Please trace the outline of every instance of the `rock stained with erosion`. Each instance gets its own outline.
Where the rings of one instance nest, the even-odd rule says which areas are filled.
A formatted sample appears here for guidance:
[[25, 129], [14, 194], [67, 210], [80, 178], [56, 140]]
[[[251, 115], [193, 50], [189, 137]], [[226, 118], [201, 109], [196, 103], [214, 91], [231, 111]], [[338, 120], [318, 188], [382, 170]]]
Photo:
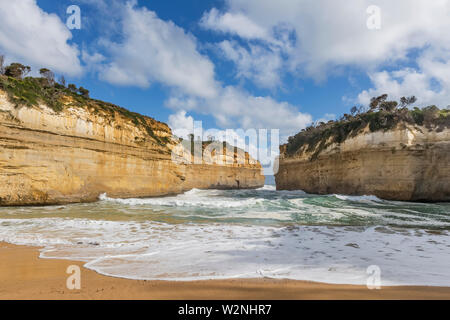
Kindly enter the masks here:
[[286, 153], [286, 145], [280, 146], [279, 170], [276, 176], [277, 190], [303, 190], [308, 193], [323, 194], [374, 195], [383, 199], [393, 200], [435, 202], [442, 201], [450, 201], [450, 128], [438, 129], [423, 126], [399, 123], [394, 129], [372, 132], [367, 128], [355, 136], [350, 137], [341, 143], [332, 143], [322, 150], [317, 150], [320, 144], [311, 150], [307, 144], [303, 146], [293, 154]]
[[260, 164], [252, 159], [247, 153], [225, 151], [218, 156], [232, 161], [222, 163], [201, 160], [195, 164], [188, 161], [174, 161], [172, 150], [176, 147], [178, 142], [167, 125], [150, 118], [133, 113], [121, 108], [102, 108], [98, 101], [90, 99], [88, 104], [82, 106], [69, 95], [62, 97], [63, 109], [56, 111], [42, 103], [36, 106], [23, 106], [12, 103], [5, 91], [0, 90], [0, 205], [38, 205], [96, 201], [102, 192], [111, 197], [119, 197], [124, 198], [157, 196], [180, 193], [193, 188], [254, 188], [264, 186], [264, 180]]

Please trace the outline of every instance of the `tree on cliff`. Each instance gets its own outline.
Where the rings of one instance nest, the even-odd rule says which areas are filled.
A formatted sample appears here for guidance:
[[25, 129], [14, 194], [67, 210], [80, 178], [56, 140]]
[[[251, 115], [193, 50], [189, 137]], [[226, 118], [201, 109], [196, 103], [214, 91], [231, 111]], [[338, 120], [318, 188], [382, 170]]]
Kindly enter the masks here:
[[374, 97], [372, 98], [369, 106], [372, 111], [377, 109], [380, 104], [386, 101], [386, 100], [388, 96], [387, 94], [383, 94], [383, 95], [376, 97]]
[[75, 84], [69, 84], [68, 87], [69, 90], [74, 93], [78, 92], [78, 90]]
[[66, 87], [66, 80], [64, 76], [62, 74], [59, 79], [59, 84], [63, 86], [64, 87]]
[[423, 111], [423, 115], [424, 123], [431, 123], [435, 118], [439, 117], [439, 114], [440, 110], [437, 106], [433, 105], [425, 107], [422, 111]]
[[5, 71], [4, 66], [4, 59], [5, 61], [4, 55], [0, 55], [0, 75], [3, 75]]
[[379, 105], [379, 109], [382, 110], [386, 111], [391, 112], [395, 110], [398, 104], [396, 101], [384, 101]]
[[13, 63], [5, 68], [5, 75], [8, 76], [18, 79], [21, 79], [28, 74], [31, 70], [32, 69], [28, 66], [25, 66], [19, 63]]
[[[371, 111], [374, 111], [378, 109], [390, 112], [394, 111], [397, 107], [399, 105], [397, 101], [387, 101], [388, 94], [384, 94], [383, 95], [376, 97], [372, 98], [369, 106]], [[410, 96], [412, 97], [401, 97], [400, 100], [400, 107], [403, 108], [408, 106], [416, 102], [417, 100], [418, 99], [414, 96]]]
[[39, 72], [40, 72], [41, 76], [47, 80], [48, 85], [53, 86], [55, 82], [55, 77], [54, 73], [50, 70], [46, 68], [41, 68]]
[[81, 95], [86, 98], [89, 98], [89, 90], [85, 89], [84, 87], [80, 87], [78, 90], [78, 91], [80, 94]]
[[407, 106], [412, 104], [416, 102], [417, 100], [418, 99], [414, 96], [410, 96], [412, 97], [401, 97], [400, 100], [400, 106], [403, 107], [407, 107]]
[[407, 107], [417, 101], [415, 96], [401, 98], [399, 103], [396, 101], [387, 101], [388, 95], [384, 94], [380, 96], [372, 98], [369, 105], [370, 109], [365, 112], [363, 107], [358, 109], [356, 106], [351, 109], [351, 115], [345, 114], [336, 121], [332, 120], [327, 123], [314, 124], [302, 130], [297, 134], [288, 138], [288, 142], [286, 146], [286, 153], [291, 155], [302, 149], [310, 152], [314, 152], [313, 157], [317, 157], [320, 152], [333, 143], [341, 143], [349, 137], [354, 136], [368, 128], [372, 132], [383, 130], [385, 131], [393, 129], [400, 123], [423, 126], [429, 129], [433, 129], [439, 132], [446, 128], [450, 128], [450, 110], [446, 109], [441, 110], [437, 107], [433, 105], [421, 109], [416, 107], [412, 109]]

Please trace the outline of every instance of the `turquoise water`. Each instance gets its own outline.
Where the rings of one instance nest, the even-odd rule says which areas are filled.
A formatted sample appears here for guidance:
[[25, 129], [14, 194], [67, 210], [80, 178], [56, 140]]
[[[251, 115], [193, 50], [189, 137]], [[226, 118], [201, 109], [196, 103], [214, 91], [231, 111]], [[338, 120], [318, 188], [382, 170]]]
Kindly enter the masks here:
[[86, 260], [86, 266], [101, 273], [125, 278], [186, 280], [243, 277], [247, 278], [266, 277], [310, 280], [334, 283], [366, 283], [368, 266], [379, 266], [383, 284], [405, 284], [450, 285], [450, 240], [450, 203], [430, 204], [385, 201], [372, 196], [312, 195], [299, 191], [276, 191], [274, 186], [267, 185], [257, 190], [192, 190], [178, 196], [140, 199], [113, 199], [103, 194], [97, 203], [42, 207], [0, 208], [0, 240], [12, 243], [43, 246], [41, 257]]
[[310, 195], [300, 191], [276, 191], [274, 185], [255, 190], [192, 190], [179, 196], [138, 199], [112, 199], [102, 194], [100, 202], [88, 204], [77, 204], [62, 206], [7, 208], [0, 208], [0, 218], [18, 218], [22, 219], [33, 218], [85, 218], [98, 220], [149, 221], [180, 224], [185, 223], [218, 223], [275, 226], [294, 225], [335, 226], [388, 226], [404, 228], [419, 228], [445, 231], [450, 229], [450, 203], [431, 204], [385, 201], [372, 196]]

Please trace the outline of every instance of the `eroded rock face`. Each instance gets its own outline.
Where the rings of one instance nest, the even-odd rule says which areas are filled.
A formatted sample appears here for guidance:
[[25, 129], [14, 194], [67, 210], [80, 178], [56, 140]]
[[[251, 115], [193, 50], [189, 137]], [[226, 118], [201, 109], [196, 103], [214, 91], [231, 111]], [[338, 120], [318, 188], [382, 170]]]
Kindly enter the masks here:
[[5, 93], [0, 90], [0, 205], [32, 205], [95, 201], [102, 192], [112, 197], [144, 197], [174, 194], [194, 188], [254, 188], [264, 186], [264, 180], [260, 164], [252, 159], [246, 154], [242, 164], [189, 164], [173, 161], [171, 152], [177, 143], [167, 125], [150, 118], [144, 118], [152, 132], [151, 136], [143, 126], [138, 126], [129, 118], [118, 112], [112, 115], [100, 109], [76, 106], [67, 97], [66, 106], [63, 111], [57, 113], [43, 105], [36, 107], [15, 107], [9, 102]]
[[395, 130], [374, 132], [366, 131], [339, 144], [334, 144], [319, 153], [318, 157], [313, 157], [314, 151], [307, 153], [305, 147], [293, 156], [287, 156], [284, 150], [284, 145], [280, 147], [279, 171], [276, 177], [277, 190], [294, 190], [299, 189], [309, 193], [324, 194], [373, 195], [383, 199], [409, 201], [450, 201], [450, 129], [439, 132], [422, 127], [399, 124]]

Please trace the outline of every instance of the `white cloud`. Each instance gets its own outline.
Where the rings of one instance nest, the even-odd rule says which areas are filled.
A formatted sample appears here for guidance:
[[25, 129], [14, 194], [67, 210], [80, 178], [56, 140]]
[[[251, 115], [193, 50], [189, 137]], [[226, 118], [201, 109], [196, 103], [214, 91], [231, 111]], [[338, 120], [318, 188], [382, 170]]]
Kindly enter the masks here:
[[[229, 144], [237, 147], [249, 153], [252, 158], [260, 162], [265, 175], [273, 175], [275, 170], [279, 168], [274, 168], [276, 156], [279, 156], [279, 150], [280, 140], [277, 132], [253, 130], [244, 130], [240, 129], [236, 130], [230, 129], [224, 130], [211, 129], [204, 131], [204, 138], [202, 139], [207, 140], [208, 132], [212, 133], [216, 141], [225, 141]], [[266, 136], [268, 132], [270, 136]]]
[[236, 66], [238, 78], [244, 78], [252, 80], [257, 86], [264, 88], [273, 88], [281, 85], [281, 81], [280, 77], [282, 65], [282, 60], [278, 51], [276, 48], [269, 48], [258, 45], [249, 44], [249, 50], [240, 45], [235, 41], [225, 40], [218, 44], [218, 45], [225, 58], [233, 62]]
[[188, 116], [186, 111], [181, 110], [169, 116], [169, 124], [174, 134], [185, 139], [188, 139], [189, 134], [194, 134], [196, 140], [199, 136], [204, 142], [212, 138], [216, 141], [225, 141], [231, 145], [236, 146], [249, 153], [253, 159], [259, 160], [264, 170], [265, 174], [273, 174], [275, 159], [279, 154], [279, 137], [277, 131], [261, 131], [254, 129], [247, 130], [239, 129], [225, 129], [211, 128], [205, 129], [201, 121], [194, 121], [193, 116]]
[[[214, 65], [209, 58], [198, 51], [197, 39], [172, 22], [159, 19], [155, 13], [142, 7], [137, 7], [135, 1], [122, 6], [120, 38], [122, 42], [113, 42], [105, 38], [98, 41], [99, 46], [104, 48], [101, 54], [83, 51], [83, 59], [90, 69], [97, 70], [101, 79], [115, 84], [145, 87], [157, 82], [170, 88], [170, 97], [165, 103], [176, 112], [169, 117], [169, 124], [174, 130], [185, 131], [193, 119], [186, 112], [194, 111], [200, 114], [213, 115], [218, 126], [225, 128], [280, 128], [284, 134], [293, 134], [312, 121], [311, 116], [298, 111], [297, 107], [285, 102], [279, 102], [269, 97], [256, 97], [245, 91], [236, 87], [223, 85], [215, 79]], [[279, 64], [278, 57], [271, 54], [269, 50], [261, 51], [259, 47], [251, 48], [247, 53], [237, 46], [231, 46], [229, 59], [239, 59], [250, 54], [258, 54], [262, 59], [248, 66], [241, 64], [241, 77], [250, 76], [250, 69], [260, 69], [258, 75], [253, 79], [260, 82], [262, 86], [270, 87], [279, 82], [277, 71]]]
[[270, 97], [256, 97], [234, 87], [229, 86], [225, 88], [222, 94], [217, 100], [217, 105], [218, 111], [223, 110], [228, 117], [224, 119], [218, 118], [220, 124], [225, 127], [230, 126], [234, 123], [239, 123], [244, 128], [279, 128], [283, 133], [297, 131], [311, 123], [312, 119], [310, 115], [301, 113], [292, 105], [286, 102], [279, 102]]
[[336, 115], [331, 113], [326, 113], [326, 114], [322, 116], [324, 117], [318, 119], [315, 121], [316, 123], [325, 122], [325, 123], [331, 120], [335, 120], [336, 119]]
[[229, 33], [237, 35], [243, 38], [250, 39], [255, 39], [264, 38], [268, 36], [267, 30], [254, 22], [245, 15], [241, 13], [234, 13], [226, 12], [221, 14], [215, 7], [208, 12], [204, 13], [203, 17], [201, 18], [200, 25], [206, 29], [209, 29], [225, 33]]
[[188, 135], [194, 132], [194, 120], [192, 116], [187, 116], [185, 110], [179, 110], [178, 112], [169, 116], [168, 120], [168, 124], [172, 130], [173, 133], [177, 136], [186, 139], [188, 138]]
[[35, 0], [23, 0], [19, 1], [0, 1], [0, 49], [8, 56], [9, 60], [13, 59], [28, 64], [36, 68], [46, 67], [54, 71], [63, 73], [74, 76], [78, 76], [83, 72], [78, 58], [79, 52], [75, 45], [70, 45], [68, 42], [72, 37], [71, 33], [59, 17], [53, 14], [49, 14], [40, 9]]
[[177, 89], [184, 93], [202, 97], [211, 97], [216, 95], [217, 85], [214, 76], [214, 66], [210, 60], [198, 52], [196, 39], [172, 22], [159, 19], [155, 13], [144, 8], [136, 8], [133, 3], [128, 3], [124, 8], [122, 43], [109, 43], [108, 51], [112, 54], [112, 60], [104, 69], [101, 77], [111, 83], [121, 85], [134, 85], [147, 88], [152, 82], [158, 82]]
[[392, 71], [382, 71], [369, 73], [373, 88], [362, 91], [358, 96], [358, 102], [367, 105], [372, 97], [387, 93], [391, 99], [398, 101], [400, 97], [415, 95], [418, 99], [416, 105], [423, 106], [434, 104], [444, 108], [450, 104], [450, 50], [444, 50], [428, 49], [419, 55], [416, 68], [404, 68]]
[[[169, 118], [171, 124], [185, 126], [186, 111], [194, 111], [204, 114], [212, 115], [221, 128], [278, 128], [290, 133], [298, 131], [311, 121], [311, 117], [298, 111], [296, 107], [285, 102], [279, 102], [269, 97], [256, 97], [241, 89], [231, 86], [225, 87], [215, 79], [214, 65], [207, 56], [201, 55], [198, 51], [196, 38], [171, 22], [164, 21], [158, 18], [155, 13], [144, 8], [139, 8], [132, 4], [128, 4], [124, 7], [123, 28], [124, 43], [109, 43], [103, 40], [108, 52], [112, 57], [112, 61], [105, 63], [101, 74], [102, 78], [112, 83], [145, 87], [155, 81], [167, 85], [171, 90], [171, 96], [166, 103], [169, 107], [179, 112]], [[272, 82], [276, 82], [277, 78], [270, 75], [270, 71], [264, 71], [260, 77], [263, 84], [268, 85]], [[264, 59], [251, 68], [263, 67], [274, 71], [278, 65], [270, 66], [264, 65], [266, 60]], [[264, 75], [273, 77], [269, 79], [262, 79]], [[93, 56], [87, 55], [88, 60]]]
[[85, 65], [85, 69], [90, 71], [94, 71], [94, 72], [99, 70], [99, 66], [106, 60], [106, 57], [100, 53], [99, 52], [95, 52], [91, 54], [86, 50], [83, 49], [81, 54], [81, 58]]
[[[429, 1], [425, 0], [378, 0], [375, 4], [372, 0], [356, 1], [350, 2], [346, 0], [281, 0], [277, 1], [267, 0], [226, 0], [225, 10], [221, 12], [214, 9], [206, 13], [202, 20], [215, 21], [220, 27], [215, 26], [211, 23], [201, 23], [204, 27], [241, 36], [244, 40], [248, 38], [245, 25], [237, 23], [227, 29], [223, 25], [224, 16], [229, 21], [233, 21], [233, 17], [239, 17], [259, 27], [265, 33], [254, 33], [252, 38], [272, 45], [276, 43], [280, 49], [279, 53], [286, 56], [285, 70], [291, 72], [296, 76], [305, 76], [324, 81], [328, 74], [347, 66], [355, 66], [366, 71], [373, 71], [381, 65], [406, 60], [411, 49], [427, 47], [440, 48], [450, 43], [450, 34], [442, 31], [450, 28], [450, 2], [446, 0]], [[376, 31], [367, 29], [366, 22], [369, 16], [366, 12], [367, 7], [374, 4], [381, 8], [381, 29]], [[283, 28], [292, 30], [295, 35], [295, 44], [277, 38], [277, 30]]]
[[208, 99], [202, 99], [190, 97], [172, 97], [167, 102], [168, 107], [179, 110], [190, 110], [212, 115], [216, 120], [218, 125], [224, 128], [241, 128], [246, 129], [253, 128], [258, 129], [262, 128], [267, 129], [280, 129], [282, 136], [285, 136], [297, 132], [312, 122], [312, 117], [308, 114], [299, 112], [297, 107], [285, 102], [279, 102], [270, 97], [256, 97], [251, 95], [245, 91], [232, 86], [228, 86], [223, 88], [218, 96]]

